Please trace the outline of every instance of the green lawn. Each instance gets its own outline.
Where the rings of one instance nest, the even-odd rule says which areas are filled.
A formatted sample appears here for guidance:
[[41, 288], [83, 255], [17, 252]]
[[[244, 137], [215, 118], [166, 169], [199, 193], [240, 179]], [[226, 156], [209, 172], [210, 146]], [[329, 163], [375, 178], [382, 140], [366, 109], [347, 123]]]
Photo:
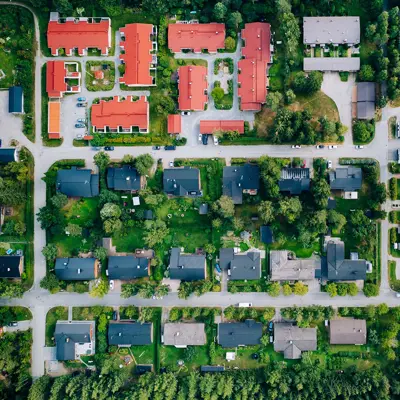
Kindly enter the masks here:
[[[262, 363], [257, 359], [253, 359], [252, 356], [255, 353], [259, 353], [262, 347], [260, 345], [254, 346], [239, 347], [237, 350], [236, 360], [228, 362], [226, 359], [226, 352], [235, 352], [235, 349], [227, 349], [217, 345], [216, 348], [216, 354], [215, 365], [224, 365], [226, 369], [232, 369], [236, 368], [243, 369], [249, 369], [260, 368], [267, 365]], [[267, 347], [272, 347], [271, 345]]]
[[139, 229], [135, 227], [128, 230], [123, 234], [117, 234], [113, 236], [113, 244], [116, 248], [118, 252], [132, 252], [136, 249], [144, 247], [143, 233], [144, 233], [143, 229]]
[[[170, 346], [160, 345], [160, 367], [168, 367], [168, 370], [185, 373], [189, 373], [193, 371], [198, 370], [201, 365], [205, 365], [209, 364], [208, 347], [207, 345], [201, 346], [190, 346], [186, 349], [178, 348], [173, 347], [175, 346]], [[177, 362], [180, 360], [184, 361], [184, 366], [179, 366]]]
[[400, 280], [397, 279], [396, 274], [396, 261], [388, 261], [388, 265], [389, 279], [390, 285], [392, 289], [398, 292], [400, 291]]
[[2, 79], [0, 81], [0, 87], [3, 88], [7, 88], [14, 85], [14, 74], [13, 72], [15, 68], [16, 60], [16, 55], [13, 51], [8, 53], [2, 48], [0, 48], [0, 69], [3, 71], [6, 76]]
[[[115, 63], [108, 61], [88, 61], [86, 64], [86, 71], [85, 82], [86, 86], [89, 91], [109, 91], [114, 88], [115, 80]], [[104, 79], [96, 79], [94, 75], [96, 70], [102, 71], [104, 75]], [[108, 65], [108, 69], [105, 70], [101, 67], [104, 65]]]
[[131, 350], [135, 358], [137, 364], [154, 364], [154, 357], [155, 347], [153, 343], [152, 345], [140, 346], [131, 346]]
[[59, 306], [61, 307], [55, 307], [50, 309], [47, 314], [46, 319], [46, 346], [54, 346], [54, 342], [51, 338], [55, 335], [54, 334], [56, 323], [59, 320], [67, 320], [68, 318], [68, 309], [67, 307], [63, 307]]

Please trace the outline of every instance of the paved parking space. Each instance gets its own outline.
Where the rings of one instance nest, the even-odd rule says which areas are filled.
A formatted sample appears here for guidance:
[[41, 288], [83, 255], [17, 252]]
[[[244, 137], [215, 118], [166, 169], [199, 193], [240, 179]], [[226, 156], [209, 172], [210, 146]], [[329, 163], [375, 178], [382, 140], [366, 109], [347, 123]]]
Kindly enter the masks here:
[[87, 118], [88, 111], [88, 107], [81, 108], [77, 107], [77, 100], [80, 96], [80, 94], [75, 94], [73, 95], [66, 95], [61, 101], [61, 134], [66, 142], [72, 145], [73, 140], [77, 137], [78, 134], [85, 135], [86, 129], [80, 128], [75, 128], [75, 124], [78, 123], [76, 119], [83, 118]]
[[56, 347], [44, 347], [43, 352], [44, 360], [47, 361], [55, 361], [57, 360], [56, 355]]
[[[18, 137], [22, 129], [22, 117], [18, 115], [10, 114], [8, 111], [9, 98], [8, 94], [8, 90], [0, 90], [0, 125], [3, 129], [7, 128], [7, 137]], [[3, 147], [9, 146], [9, 143], [3, 143]], [[2, 135], [3, 139], [5, 137]]]

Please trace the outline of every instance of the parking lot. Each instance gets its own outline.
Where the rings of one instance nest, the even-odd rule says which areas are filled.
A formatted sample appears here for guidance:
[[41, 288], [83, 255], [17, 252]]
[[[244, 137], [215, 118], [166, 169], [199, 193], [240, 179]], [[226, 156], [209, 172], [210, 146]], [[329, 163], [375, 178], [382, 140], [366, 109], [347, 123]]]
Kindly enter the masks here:
[[[7, 137], [16, 137], [22, 130], [22, 120], [21, 116], [12, 114], [8, 112], [8, 108], [9, 100], [8, 90], [0, 90], [0, 124], [3, 129], [7, 129]], [[3, 143], [2, 145], [5, 147], [9, 146], [9, 143]], [[2, 132], [2, 138], [4, 138], [4, 132]]]
[[72, 144], [73, 140], [79, 138], [78, 134], [83, 136], [87, 133], [87, 128], [76, 128], [74, 124], [78, 124], [78, 119], [83, 119], [88, 118], [88, 106], [84, 107], [78, 107], [78, 98], [83, 96], [77, 95], [66, 95], [61, 101], [61, 131], [64, 138], [64, 142]]

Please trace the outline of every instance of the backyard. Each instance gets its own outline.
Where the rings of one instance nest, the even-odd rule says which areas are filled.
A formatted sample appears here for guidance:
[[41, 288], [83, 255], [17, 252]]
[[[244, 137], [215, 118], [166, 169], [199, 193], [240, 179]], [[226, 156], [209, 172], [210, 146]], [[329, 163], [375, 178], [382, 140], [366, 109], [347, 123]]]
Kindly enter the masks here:
[[115, 82], [115, 63], [108, 61], [88, 61], [86, 64], [86, 73], [85, 82], [86, 88], [90, 91], [109, 91], [113, 89]]

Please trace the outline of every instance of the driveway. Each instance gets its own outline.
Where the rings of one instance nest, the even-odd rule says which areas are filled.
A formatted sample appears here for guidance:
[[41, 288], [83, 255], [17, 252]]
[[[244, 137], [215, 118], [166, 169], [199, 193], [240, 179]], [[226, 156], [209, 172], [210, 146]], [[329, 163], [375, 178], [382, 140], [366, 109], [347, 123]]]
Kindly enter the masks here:
[[[0, 122], [3, 129], [8, 131], [7, 137], [11, 138], [20, 136], [19, 134], [22, 130], [22, 116], [12, 114], [8, 112], [9, 99], [8, 90], [0, 90]], [[9, 144], [9, 140], [5, 140], [2, 131], [2, 137], [4, 141], [3, 146], [8, 148]], [[0, 85], [1, 87], [1, 80]]]
[[12, 332], [26, 331], [31, 328], [32, 328], [32, 321], [30, 320], [27, 320], [23, 321], [18, 321], [18, 326], [14, 327], [10, 327], [8, 326], [4, 327], [4, 331], [7, 332], [11, 333]]

